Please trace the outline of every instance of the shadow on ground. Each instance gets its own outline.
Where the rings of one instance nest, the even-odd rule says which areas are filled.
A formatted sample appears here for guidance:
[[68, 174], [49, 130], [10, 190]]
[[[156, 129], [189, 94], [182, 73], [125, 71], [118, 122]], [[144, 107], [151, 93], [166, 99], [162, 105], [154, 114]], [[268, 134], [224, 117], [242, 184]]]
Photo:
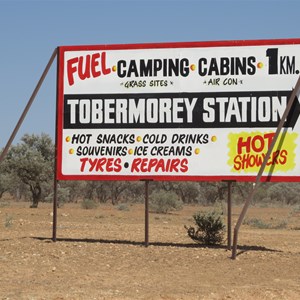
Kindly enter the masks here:
[[[95, 239], [81, 238], [83, 239], [75, 238], [56, 238], [56, 242], [61, 242], [84, 243], [90, 243], [113, 244], [129, 245], [138, 246], [146, 246], [145, 242], [140, 242], [128, 240], [121, 240], [99, 239]], [[149, 246], [164, 247], [192, 248], [218, 249], [222, 249], [227, 250], [227, 245], [208, 245], [192, 243], [183, 243], [161, 242], [152, 242], [148, 244]], [[248, 251], [255, 251], [276, 252], [283, 252], [280, 250], [272, 249], [262, 246], [240, 245], [238, 247], [239, 252], [236, 254], [239, 255]], [[34, 239], [41, 240], [39, 241], [53, 242], [52, 239], [44, 237], [31, 237]]]

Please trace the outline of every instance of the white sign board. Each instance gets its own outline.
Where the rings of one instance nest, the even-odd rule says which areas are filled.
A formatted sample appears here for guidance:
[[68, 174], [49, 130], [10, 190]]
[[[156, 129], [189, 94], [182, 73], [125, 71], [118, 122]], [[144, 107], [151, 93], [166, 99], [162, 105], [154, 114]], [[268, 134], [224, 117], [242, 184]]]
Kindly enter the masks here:
[[[300, 65], [300, 40], [206, 42], [129, 45], [110, 45], [59, 47], [59, 64], [57, 118], [57, 144], [58, 152], [57, 179], [108, 180], [139, 180], [144, 179], [167, 180], [226, 180], [253, 181], [261, 165], [299, 75]], [[297, 100], [284, 126], [284, 130], [268, 162], [262, 180], [283, 181], [299, 181], [300, 175], [299, 104]]]

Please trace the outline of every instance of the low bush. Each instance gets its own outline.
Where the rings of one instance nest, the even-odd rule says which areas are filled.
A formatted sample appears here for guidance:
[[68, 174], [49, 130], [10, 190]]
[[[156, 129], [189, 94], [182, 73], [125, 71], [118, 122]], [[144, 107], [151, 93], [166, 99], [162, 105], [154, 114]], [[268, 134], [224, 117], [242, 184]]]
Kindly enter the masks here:
[[0, 201], [0, 208], [2, 208], [10, 206], [10, 203], [8, 202], [4, 202]]
[[[57, 207], [61, 208], [64, 204], [64, 203], [68, 202], [68, 201], [70, 197], [70, 189], [68, 188], [64, 188], [58, 187], [57, 192]], [[48, 202], [52, 202], [54, 198], [54, 194], [52, 191], [46, 198], [45, 196], [45, 201]]]
[[254, 228], [263, 229], [269, 229], [273, 226], [271, 224], [267, 223], [266, 224], [263, 220], [256, 218], [252, 218], [250, 219], [245, 219], [243, 222], [244, 225], [246, 225], [250, 226]]
[[98, 205], [97, 204], [94, 200], [88, 199], [84, 199], [81, 204], [81, 207], [84, 209], [93, 209], [97, 208]]
[[165, 214], [167, 213], [174, 210], [178, 210], [182, 209], [183, 204], [176, 193], [171, 191], [167, 191], [162, 190], [158, 191], [154, 191], [150, 196], [150, 208], [152, 212]]
[[260, 219], [256, 218], [252, 218], [248, 219], [245, 219], [243, 223], [245, 225], [247, 225], [254, 228], [261, 229], [282, 229], [287, 228], [288, 222], [287, 220], [283, 220], [275, 224], [267, 223]]
[[122, 203], [118, 205], [117, 208], [118, 210], [123, 211], [129, 211], [129, 208], [127, 204], [126, 203]]
[[225, 226], [220, 213], [216, 211], [212, 211], [208, 212], [199, 212], [194, 215], [193, 218], [197, 226], [196, 228], [191, 226], [187, 227], [186, 225], [185, 228], [187, 229], [187, 233], [191, 239], [198, 243], [206, 244], [209, 245], [213, 245], [222, 243], [223, 239]]
[[13, 217], [9, 215], [6, 215], [5, 220], [5, 224], [4, 222], [5, 228], [9, 228], [12, 227], [13, 223]]

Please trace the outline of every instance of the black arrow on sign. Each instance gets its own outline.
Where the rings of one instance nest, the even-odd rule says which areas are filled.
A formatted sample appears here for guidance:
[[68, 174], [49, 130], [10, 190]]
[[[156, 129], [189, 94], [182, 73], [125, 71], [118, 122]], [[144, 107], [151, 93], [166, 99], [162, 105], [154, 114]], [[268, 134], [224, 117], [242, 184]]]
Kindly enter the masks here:
[[[284, 127], [291, 127], [293, 130], [298, 120], [300, 113], [300, 105], [298, 97], [296, 96], [294, 99], [294, 101], [290, 111], [287, 117], [287, 121], [285, 122]], [[293, 90], [292, 91], [293, 93]]]

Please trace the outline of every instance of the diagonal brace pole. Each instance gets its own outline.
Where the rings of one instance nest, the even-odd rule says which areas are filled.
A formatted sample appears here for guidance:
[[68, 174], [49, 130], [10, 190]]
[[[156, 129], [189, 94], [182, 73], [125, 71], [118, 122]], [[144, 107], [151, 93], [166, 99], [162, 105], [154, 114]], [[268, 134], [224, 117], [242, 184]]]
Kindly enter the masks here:
[[40, 78], [28, 102], [20, 118], [11, 135], [5, 147], [0, 156], [0, 163], [3, 161], [9, 149], [25, 118], [37, 94], [49, 70], [57, 54], [57, 49], [56, 47], [52, 54], [48, 63], [45, 68], [45, 69]]
[[288, 101], [287, 106], [279, 123], [276, 131], [266, 155], [260, 168], [258, 174], [256, 178], [255, 184], [248, 198], [245, 203], [236, 225], [234, 231], [234, 235], [232, 253], [232, 259], [235, 259], [237, 254], [237, 245], [238, 235], [239, 229], [241, 225], [246, 214], [248, 208], [251, 202], [256, 191], [265, 168], [269, 158], [271, 154], [279, 136], [285, 122], [291, 109], [300, 88], [300, 75], [294, 89]]

